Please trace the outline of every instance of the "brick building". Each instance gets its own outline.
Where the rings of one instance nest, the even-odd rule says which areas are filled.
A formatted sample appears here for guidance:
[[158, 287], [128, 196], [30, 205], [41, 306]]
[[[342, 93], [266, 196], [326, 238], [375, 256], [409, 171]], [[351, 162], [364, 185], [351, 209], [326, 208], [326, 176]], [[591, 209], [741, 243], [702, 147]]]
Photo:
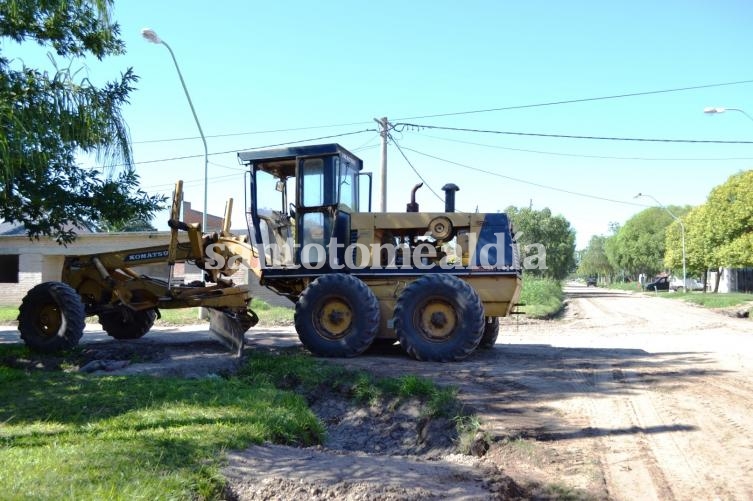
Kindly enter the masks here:
[[[183, 201], [182, 204], [182, 221], [183, 221], [189, 224], [198, 223], [202, 223], [203, 216], [203, 212], [195, 210], [191, 208], [191, 202]], [[207, 228], [204, 229], [205, 232], [219, 232], [222, 228], [223, 218], [211, 214], [207, 214]]]

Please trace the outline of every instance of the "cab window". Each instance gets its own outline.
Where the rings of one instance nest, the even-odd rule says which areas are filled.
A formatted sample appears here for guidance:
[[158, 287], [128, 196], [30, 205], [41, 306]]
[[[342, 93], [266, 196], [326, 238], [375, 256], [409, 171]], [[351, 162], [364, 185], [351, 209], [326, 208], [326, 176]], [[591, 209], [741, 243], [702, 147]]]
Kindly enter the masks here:
[[340, 192], [339, 203], [344, 205], [353, 211], [358, 211], [358, 199], [357, 178], [357, 174], [355, 170], [349, 162], [339, 162], [338, 158], [337, 160], [340, 165], [338, 171], [338, 184]]
[[324, 160], [320, 158], [311, 158], [303, 160], [302, 170], [303, 172], [303, 196], [302, 205], [306, 207], [314, 207], [324, 205], [325, 191], [324, 192], [325, 182]]

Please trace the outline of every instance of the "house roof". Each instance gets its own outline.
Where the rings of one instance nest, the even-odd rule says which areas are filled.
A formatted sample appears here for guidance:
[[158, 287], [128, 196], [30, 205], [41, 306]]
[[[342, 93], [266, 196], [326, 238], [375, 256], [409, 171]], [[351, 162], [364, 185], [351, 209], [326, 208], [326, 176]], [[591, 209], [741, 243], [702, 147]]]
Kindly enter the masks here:
[[13, 222], [1, 221], [0, 224], [0, 235], [22, 235], [26, 233], [26, 231], [23, 224]]
[[[10, 236], [25, 235], [27, 232], [25, 226], [21, 223], [16, 222], [0, 221], [0, 235], [5, 236]], [[90, 227], [84, 226], [76, 226], [69, 224], [63, 226], [63, 230], [74, 230], [77, 234], [88, 233], [94, 233]]]

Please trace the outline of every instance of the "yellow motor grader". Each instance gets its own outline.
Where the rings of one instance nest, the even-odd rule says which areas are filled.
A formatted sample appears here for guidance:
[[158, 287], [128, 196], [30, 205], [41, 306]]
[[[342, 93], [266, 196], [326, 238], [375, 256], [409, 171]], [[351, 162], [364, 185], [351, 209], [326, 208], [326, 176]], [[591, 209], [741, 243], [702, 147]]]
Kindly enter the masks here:
[[[521, 271], [513, 230], [505, 213], [483, 214], [454, 211], [455, 185], [445, 185], [445, 212], [420, 212], [414, 196], [421, 185], [414, 187], [406, 213], [371, 213], [371, 175], [362, 171], [362, 161], [337, 143], [238, 153], [239, 161], [248, 168], [245, 178], [248, 235], [230, 233], [231, 198], [228, 202], [221, 232], [205, 234], [199, 224], [187, 224], [178, 220], [183, 183], [176, 184], [170, 220], [171, 239], [168, 245], [66, 257], [60, 282], [45, 282], [31, 289], [20, 306], [19, 329], [22, 339], [34, 350], [49, 351], [72, 348], [82, 336], [85, 316], [98, 315], [104, 330], [115, 339], [136, 339], [147, 333], [161, 309], [203, 306], [210, 319], [210, 331], [231, 348], [242, 352], [245, 332], [259, 320], [250, 309], [251, 294], [246, 284], [237, 285], [231, 280], [239, 265], [250, 267], [262, 285], [295, 302], [295, 328], [303, 345], [318, 356], [347, 357], [358, 355], [375, 343], [400, 343], [407, 353], [419, 360], [444, 361], [460, 360], [479, 347], [493, 346], [499, 330], [498, 318], [512, 314], [520, 295]], [[132, 268], [137, 265], [165, 263], [170, 278], [175, 263], [191, 262], [204, 271], [204, 282], [181, 285], [136, 273]], [[189, 239], [178, 238], [185, 231]]]

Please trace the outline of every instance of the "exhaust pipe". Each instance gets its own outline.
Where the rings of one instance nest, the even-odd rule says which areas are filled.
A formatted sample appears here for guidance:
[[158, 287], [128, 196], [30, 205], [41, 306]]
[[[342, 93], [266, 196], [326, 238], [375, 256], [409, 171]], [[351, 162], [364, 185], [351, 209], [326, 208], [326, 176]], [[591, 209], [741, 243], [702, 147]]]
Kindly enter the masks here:
[[451, 213], [455, 211], [455, 192], [461, 189], [456, 185], [452, 183], [448, 183], [441, 188], [445, 193], [445, 212]]
[[411, 202], [407, 204], [406, 212], [419, 212], [419, 206], [415, 199], [416, 195], [416, 191], [423, 186], [423, 183], [417, 183], [413, 188], [411, 192]]

